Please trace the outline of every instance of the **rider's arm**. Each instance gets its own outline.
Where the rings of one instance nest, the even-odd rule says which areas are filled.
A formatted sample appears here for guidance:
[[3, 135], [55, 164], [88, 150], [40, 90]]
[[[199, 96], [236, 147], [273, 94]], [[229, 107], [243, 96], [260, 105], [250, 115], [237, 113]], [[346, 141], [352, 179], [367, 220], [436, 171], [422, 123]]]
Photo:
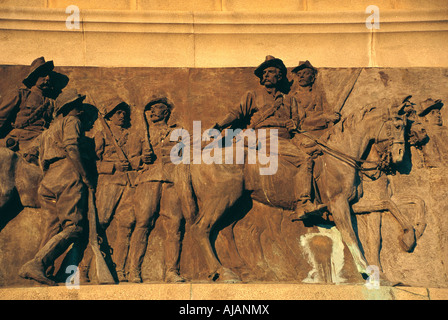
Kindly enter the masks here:
[[3, 127], [6, 127], [8, 123], [10, 123], [11, 119], [14, 117], [14, 113], [16, 113], [21, 102], [22, 96], [20, 89], [18, 93], [17, 94], [17, 90], [13, 95], [6, 96], [0, 106], [0, 134], [3, 129]]
[[250, 115], [254, 112], [253, 108], [254, 104], [254, 96], [252, 92], [248, 92], [241, 100], [240, 105], [236, 108], [231, 110], [225, 117], [215, 124], [214, 128], [221, 130], [228, 127], [238, 120]]

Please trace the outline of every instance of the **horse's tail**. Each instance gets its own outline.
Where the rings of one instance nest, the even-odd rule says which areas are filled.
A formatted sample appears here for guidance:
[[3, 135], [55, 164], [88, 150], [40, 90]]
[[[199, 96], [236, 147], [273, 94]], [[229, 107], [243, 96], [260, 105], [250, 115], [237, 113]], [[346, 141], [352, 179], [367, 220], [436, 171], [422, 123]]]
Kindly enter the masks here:
[[6, 205], [13, 196], [15, 191], [15, 169], [18, 157], [16, 153], [7, 148], [0, 147], [0, 210]]
[[191, 173], [189, 164], [178, 164], [176, 170], [176, 176], [175, 187], [180, 200], [181, 205], [183, 212], [183, 214], [187, 224], [192, 224], [194, 221], [198, 210], [197, 205], [196, 199], [194, 191], [192, 184]]

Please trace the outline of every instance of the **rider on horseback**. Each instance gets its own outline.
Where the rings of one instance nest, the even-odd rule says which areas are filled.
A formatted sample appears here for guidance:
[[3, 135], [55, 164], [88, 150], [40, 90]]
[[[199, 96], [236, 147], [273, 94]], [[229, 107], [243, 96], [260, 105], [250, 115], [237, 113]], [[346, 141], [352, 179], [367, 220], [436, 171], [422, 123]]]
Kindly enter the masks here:
[[45, 61], [44, 56], [34, 60], [31, 65], [31, 70], [27, 77], [22, 81], [26, 87], [20, 89], [4, 99], [4, 103], [0, 105], [0, 138], [5, 138], [0, 145], [15, 151], [21, 151], [29, 162], [35, 162], [37, 165], [38, 147], [38, 141], [35, 140], [44, 130], [48, 128], [50, 123], [53, 119], [53, 113], [55, 106], [55, 97], [59, 92], [68, 82], [68, 78], [53, 71], [54, 66], [53, 61]]
[[312, 176], [313, 162], [312, 158], [292, 142], [292, 132], [296, 129], [299, 118], [297, 103], [294, 98], [287, 98], [285, 93], [289, 84], [286, 76], [287, 70], [281, 59], [270, 56], [267, 56], [265, 61], [254, 71], [255, 75], [260, 79], [260, 83], [263, 87], [249, 92], [244, 95], [238, 108], [232, 110], [219, 122], [215, 124], [213, 128], [221, 130], [241, 120], [246, 128], [267, 130], [274, 129], [278, 131], [278, 152], [281, 158], [297, 167], [298, 171], [294, 177], [296, 189], [295, 192], [296, 199], [295, 212], [299, 219], [301, 220], [312, 214], [319, 214], [326, 207], [321, 204], [317, 204], [312, 201]]
[[[317, 85], [316, 80], [318, 71], [308, 60], [299, 62], [299, 65], [292, 70], [294, 77], [294, 82], [290, 94], [297, 102], [300, 121], [299, 125], [300, 129], [311, 133], [313, 137], [320, 138], [331, 126], [339, 121], [341, 117], [340, 112], [331, 112], [330, 107], [327, 101], [325, 92], [321, 86]], [[322, 153], [315, 141], [301, 134], [294, 136], [294, 142], [301, 147], [310, 155], [314, 157]]]

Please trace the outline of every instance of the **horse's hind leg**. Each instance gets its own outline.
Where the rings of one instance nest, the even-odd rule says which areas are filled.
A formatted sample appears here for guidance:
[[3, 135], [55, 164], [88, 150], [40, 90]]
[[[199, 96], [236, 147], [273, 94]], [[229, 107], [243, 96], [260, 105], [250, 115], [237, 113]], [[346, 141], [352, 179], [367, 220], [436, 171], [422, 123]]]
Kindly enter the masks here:
[[337, 198], [339, 199], [333, 199], [330, 203], [330, 210], [332, 214], [335, 224], [341, 235], [344, 242], [347, 246], [353, 258], [358, 271], [359, 272], [364, 275], [368, 275], [367, 269], [368, 265], [366, 260], [364, 256], [359, 247], [358, 239], [354, 231], [353, 225], [351, 219], [351, 212], [349, 204], [347, 200], [342, 197]]
[[192, 234], [204, 255], [209, 273], [209, 278], [215, 281], [218, 277], [220, 281], [230, 282], [237, 282], [241, 280], [234, 272], [227, 268], [223, 267], [217, 257], [210, 238], [211, 233], [218, 220], [223, 216], [226, 211], [233, 203], [226, 195], [219, 198], [207, 198], [199, 209], [199, 215], [195, 222], [192, 224], [191, 229]]

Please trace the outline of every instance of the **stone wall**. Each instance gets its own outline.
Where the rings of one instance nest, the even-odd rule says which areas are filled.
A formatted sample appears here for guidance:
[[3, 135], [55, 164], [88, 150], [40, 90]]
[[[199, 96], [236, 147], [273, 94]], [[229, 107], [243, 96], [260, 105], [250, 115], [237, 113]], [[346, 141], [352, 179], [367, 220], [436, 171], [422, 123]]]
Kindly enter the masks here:
[[[0, 4], [2, 6], [27, 7], [52, 8], [66, 8], [67, 6], [75, 4], [82, 9], [93, 9], [106, 10], [112, 8], [119, 10], [134, 10], [138, 11], [151, 10], [178, 11], [241, 11], [274, 12], [309, 11], [314, 12], [321, 11], [355, 11], [364, 10], [367, 6], [372, 4], [372, 1], [362, 0], [355, 1], [347, 0], [336, 1], [326, 0], [285, 0], [279, 1], [263, 0], [259, 1], [251, 0], [196, 0], [190, 1], [186, 0], [176, 1], [144, 0], [129, 0], [95, 1], [79, 0], [75, 1], [67, 0], [3, 0]], [[393, 10], [408, 9], [417, 10], [423, 7], [434, 9], [444, 9], [448, 8], [448, 4], [442, 0], [423, 1], [401, 0], [377, 0], [374, 4], [387, 10]]]
[[301, 60], [310, 59], [317, 67], [448, 67], [448, 20], [447, 1], [378, 1], [380, 29], [370, 29], [366, 27], [368, 1], [267, 1], [220, 1], [214, 0], [180, 1], [75, 1], [80, 10], [80, 29], [69, 29], [65, 26], [68, 15], [64, 9], [73, 2], [62, 1], [1, 1], [0, 6], [0, 44], [2, 48], [0, 63], [28, 65], [37, 55], [53, 59], [57, 65], [75, 66], [142, 67], [254, 67], [268, 54], [282, 57], [286, 64], [292, 65]]

